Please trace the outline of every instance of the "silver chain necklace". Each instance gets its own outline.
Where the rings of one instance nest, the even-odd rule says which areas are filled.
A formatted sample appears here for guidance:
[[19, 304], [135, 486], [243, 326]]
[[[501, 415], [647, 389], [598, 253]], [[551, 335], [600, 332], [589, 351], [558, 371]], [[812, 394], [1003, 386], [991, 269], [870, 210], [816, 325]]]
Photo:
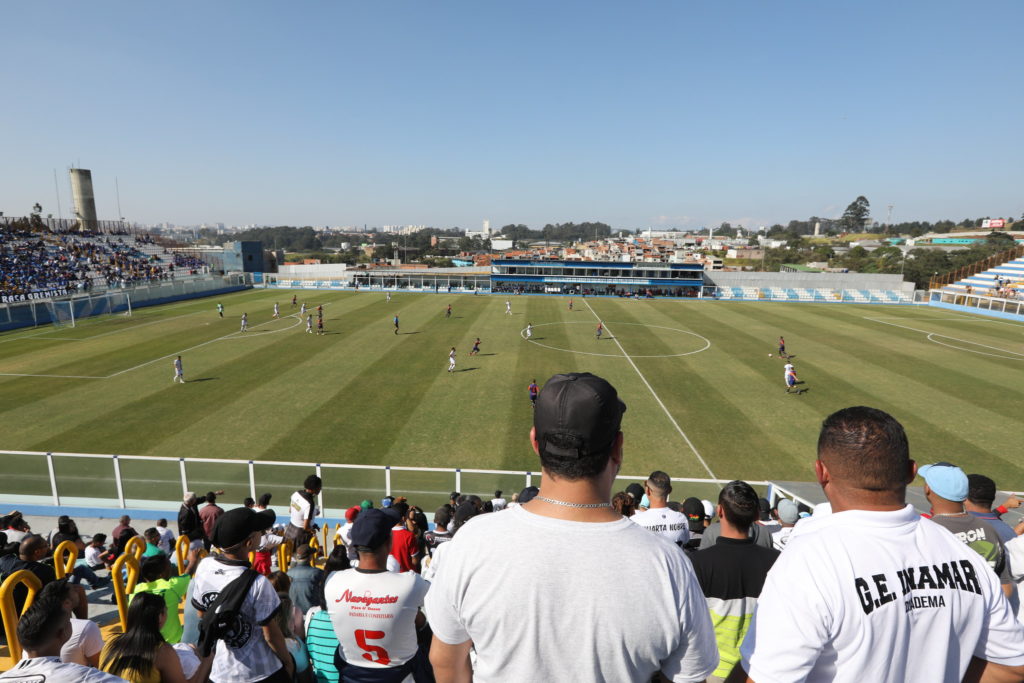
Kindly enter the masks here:
[[611, 507], [611, 503], [579, 503], [562, 501], [548, 498], [538, 494], [534, 498], [549, 504], [571, 508], [586, 509], [590, 509]]

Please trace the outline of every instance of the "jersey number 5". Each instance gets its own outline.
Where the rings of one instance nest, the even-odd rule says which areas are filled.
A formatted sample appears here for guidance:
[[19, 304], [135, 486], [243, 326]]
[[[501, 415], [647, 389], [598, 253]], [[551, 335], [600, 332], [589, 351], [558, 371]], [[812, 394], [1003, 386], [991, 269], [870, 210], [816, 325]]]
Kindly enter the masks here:
[[389, 665], [391, 661], [387, 650], [380, 646], [368, 644], [367, 640], [376, 640], [383, 639], [386, 634], [382, 631], [355, 630], [354, 634], [357, 645], [362, 649], [366, 651], [362, 656], [365, 660], [386, 666]]

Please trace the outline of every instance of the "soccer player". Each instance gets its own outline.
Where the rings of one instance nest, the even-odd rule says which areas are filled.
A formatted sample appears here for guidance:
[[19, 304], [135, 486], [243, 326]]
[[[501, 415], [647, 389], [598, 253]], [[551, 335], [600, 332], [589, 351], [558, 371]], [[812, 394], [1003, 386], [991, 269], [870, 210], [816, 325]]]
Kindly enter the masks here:
[[247, 313], [243, 313], [241, 319], [241, 326], [240, 331], [243, 332], [247, 331]]
[[778, 340], [778, 353], [779, 357], [783, 358], [787, 358], [784, 338], [781, 335]]
[[306, 332], [308, 333], [312, 333], [312, 314], [308, 314], [306, 320]]
[[294, 295], [294, 293], [291, 302], [291, 306], [294, 308], [297, 304], [297, 295]]
[[784, 376], [786, 387], [786, 393], [790, 393], [791, 389], [795, 387], [797, 380], [794, 367], [791, 363], [787, 362], [784, 367]]
[[280, 316], [279, 309], [279, 304], [275, 301], [274, 308], [274, 312], [272, 317], [276, 319], [281, 317]]
[[219, 317], [223, 318], [224, 316], [224, 308], [222, 304], [218, 302], [216, 306], [219, 316]]
[[506, 307], [506, 315], [512, 315], [511, 307], [511, 303], [510, 300], [506, 299], [505, 303]]
[[574, 299], [570, 298], [568, 304], [568, 310], [571, 312], [573, 309], [573, 300]]
[[476, 338], [471, 351], [469, 354], [470, 356], [479, 355], [479, 346], [481, 342], [480, 338]]
[[305, 302], [303, 302], [300, 309], [300, 318], [306, 315], [307, 307]]
[[322, 316], [322, 312], [323, 308], [322, 304], [319, 304], [316, 309], [318, 314], [318, 316]]
[[529, 341], [532, 336], [532, 323], [528, 323], [526, 330], [526, 339]]
[[323, 335], [324, 333], [323, 317], [321, 315], [317, 320], [317, 330], [316, 335]]
[[603, 333], [603, 323], [599, 321], [599, 322], [596, 329], [596, 338], [599, 342]]
[[448, 372], [450, 373], [454, 372], [456, 365], [456, 348], [452, 346], [448, 357], [449, 361]]
[[173, 361], [174, 373], [173, 382], [177, 383], [180, 380], [181, 383], [185, 383], [185, 380], [183, 374], [182, 360], [180, 355]]
[[537, 384], [535, 379], [532, 379], [528, 387], [529, 396], [531, 404], [534, 408], [536, 406], [536, 402], [539, 392], [539, 388]]
[[392, 293], [388, 292], [386, 294], [386, 302], [389, 303], [390, 303], [391, 299], [391, 294]]
[[393, 318], [394, 330], [394, 334], [397, 335], [399, 334], [399, 318], [396, 314]]
[[451, 317], [452, 309], [452, 308], [451, 304], [448, 304], [445, 315], [446, 319]]

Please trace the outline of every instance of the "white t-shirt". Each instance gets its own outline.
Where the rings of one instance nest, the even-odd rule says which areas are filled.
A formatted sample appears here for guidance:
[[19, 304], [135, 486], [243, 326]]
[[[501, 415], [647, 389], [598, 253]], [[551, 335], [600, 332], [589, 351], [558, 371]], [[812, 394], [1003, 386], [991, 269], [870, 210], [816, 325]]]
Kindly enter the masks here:
[[103, 562], [101, 558], [102, 550], [89, 544], [85, 550], [85, 559], [87, 564], [91, 567], [103, 566]]
[[689, 528], [687, 516], [668, 507], [652, 508], [636, 513], [629, 519], [639, 525], [666, 538], [674, 543], [686, 543], [689, 539]]
[[[386, 568], [388, 572], [397, 573], [401, 573], [401, 566], [398, 560], [393, 555], [389, 555], [386, 561]], [[352, 568], [358, 568], [359, 564], [358, 555], [357, 558], [352, 561]]]
[[776, 681], [870, 681], [878, 683], [910, 681], [961, 681], [972, 655], [1006, 665], [1024, 665], [1024, 626], [1017, 623], [996, 577], [983, 558], [947, 531], [907, 506], [895, 512], [846, 511], [798, 523], [785, 549], [769, 573], [741, 650], [743, 666], [751, 679], [764, 683]]
[[[216, 681], [231, 681], [237, 683], [251, 683], [265, 679], [283, 666], [264, 638], [261, 627], [270, 620], [280, 607], [280, 599], [267, 578], [261, 575], [256, 577], [242, 606], [239, 622], [229, 637], [217, 642], [210, 679]], [[213, 556], [201, 562], [191, 583], [191, 603], [197, 610], [204, 611], [216, 598], [221, 590], [248, 568], [248, 563], [229, 560]]]
[[415, 572], [395, 573], [385, 571], [361, 572], [357, 568], [331, 573], [325, 583], [324, 592], [329, 615], [340, 646], [343, 659], [351, 665], [369, 668], [392, 668], [402, 665], [417, 653], [416, 615], [430, 585]]
[[175, 535], [169, 528], [157, 526], [156, 529], [160, 536], [158, 547], [170, 556], [173, 550], [175, 541]]
[[[310, 504], [303, 495], [304, 492], [297, 491], [291, 495], [290, 504], [290, 523], [296, 527], [303, 528], [307, 519], [310, 519]], [[318, 512], [314, 504], [313, 517], [315, 518]]]
[[784, 367], [784, 378], [788, 378], [790, 374], [794, 372], [794, 367], [791, 363], [787, 363]]
[[[451, 542], [442, 545], [444, 559], [427, 595], [425, 609], [435, 636], [449, 645], [472, 640], [477, 654], [474, 681], [586, 680], [646, 683], [659, 669], [674, 681], [700, 681], [713, 672], [718, 662], [717, 646], [705, 600], [688, 559], [677, 546], [624, 518], [606, 523], [582, 523], [539, 516], [519, 505], [503, 514], [482, 515], [462, 526]], [[626, 568], [613, 558], [635, 558]]]
[[493, 511], [500, 511], [505, 509], [508, 504], [506, 498], [494, 498], [491, 502]]
[[784, 550], [796, 526], [790, 526], [788, 527], [784, 526], [779, 529], [771, 533], [771, 537], [773, 548], [780, 551]]
[[23, 659], [10, 670], [0, 674], [0, 681], [18, 681], [24, 683], [61, 683], [65, 682], [84, 683], [124, 683], [124, 679], [101, 671], [97, 669], [76, 664], [63, 662], [57, 657], [38, 657], [31, 659]]

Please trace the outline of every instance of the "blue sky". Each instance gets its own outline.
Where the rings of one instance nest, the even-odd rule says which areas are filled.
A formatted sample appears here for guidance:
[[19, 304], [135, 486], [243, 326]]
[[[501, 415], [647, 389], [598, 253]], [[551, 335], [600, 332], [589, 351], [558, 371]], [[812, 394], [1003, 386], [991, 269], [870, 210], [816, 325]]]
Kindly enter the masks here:
[[1020, 0], [969, 3], [943, 0], [888, 2], [644, 0], [639, 1], [389, 2], [26, 2], [5, 4], [0, 81], [6, 96], [0, 111], [0, 212], [20, 216], [37, 200], [56, 215], [53, 169], [57, 168], [64, 216], [69, 213], [68, 165], [92, 168], [100, 217], [117, 218], [114, 179], [118, 178], [123, 216], [143, 222], [322, 225], [426, 224], [439, 227], [493, 225], [602, 220], [617, 228], [702, 226], [728, 221], [750, 227], [814, 215], [836, 216], [859, 194], [867, 196], [878, 220], [892, 203], [894, 220], [1022, 215], [1022, 160], [1022, 64], [1015, 37], [1024, 17]]

